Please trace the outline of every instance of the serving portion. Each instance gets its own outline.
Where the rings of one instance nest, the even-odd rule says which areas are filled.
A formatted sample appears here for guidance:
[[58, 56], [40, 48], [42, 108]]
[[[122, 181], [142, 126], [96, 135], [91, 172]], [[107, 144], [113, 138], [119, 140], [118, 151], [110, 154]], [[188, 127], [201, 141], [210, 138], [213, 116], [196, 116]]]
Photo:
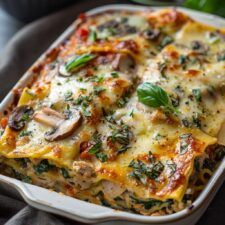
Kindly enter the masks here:
[[88, 17], [81, 15], [79, 19], [79, 25], [70, 38], [47, 54], [44, 60], [31, 69], [35, 78], [31, 84], [21, 90], [15, 90], [16, 96], [20, 96], [17, 104], [11, 108], [1, 120], [0, 152], [1, 156], [1, 173], [37, 185], [54, 190], [79, 199], [121, 210], [148, 215], [162, 215], [174, 213], [191, 205], [203, 188], [225, 154], [224, 140], [225, 98], [225, 31], [204, 25], [194, 21], [186, 15], [174, 9], [167, 9], [158, 11], [129, 12], [125, 11], [111, 11]]

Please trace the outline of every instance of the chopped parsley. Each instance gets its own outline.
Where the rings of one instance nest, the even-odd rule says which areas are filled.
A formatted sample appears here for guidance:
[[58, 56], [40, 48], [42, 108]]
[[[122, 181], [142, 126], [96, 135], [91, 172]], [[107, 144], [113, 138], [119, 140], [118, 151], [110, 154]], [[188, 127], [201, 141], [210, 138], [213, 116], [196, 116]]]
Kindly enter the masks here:
[[106, 90], [104, 87], [96, 86], [94, 86], [94, 95], [98, 95], [97, 96], [101, 93]]
[[192, 89], [192, 92], [197, 102], [201, 102], [201, 90], [199, 89]]
[[117, 149], [117, 153], [119, 154], [124, 152], [128, 150], [131, 147], [129, 146], [131, 139], [131, 134], [132, 136], [130, 129], [128, 125], [121, 124], [123, 125], [119, 126], [109, 126], [112, 128], [112, 132], [110, 136], [108, 136], [108, 140], [109, 140], [115, 145]]
[[30, 136], [32, 136], [32, 131], [26, 131], [24, 130], [20, 132], [19, 137]]
[[186, 133], [187, 134], [183, 134], [179, 136], [180, 142], [179, 150], [179, 154], [183, 155], [184, 154], [189, 150], [190, 140], [192, 138], [192, 134]]
[[92, 142], [92, 146], [89, 150], [88, 152], [91, 154], [95, 154], [99, 152], [101, 150], [102, 144], [101, 138], [100, 134], [96, 133], [93, 135]]
[[98, 152], [97, 151], [96, 156], [101, 162], [105, 162], [109, 159], [108, 158], [107, 154], [106, 154], [102, 152]]
[[138, 159], [136, 160], [132, 160], [129, 165], [129, 167], [133, 168], [133, 170], [130, 175], [131, 177], [135, 178], [140, 181], [144, 184], [146, 184], [146, 179], [148, 178], [152, 180], [155, 180], [160, 176], [164, 169], [164, 166], [161, 161], [155, 159], [155, 158], [150, 151], [149, 154], [149, 163], [145, 163]]
[[113, 78], [118, 78], [119, 76], [120, 75], [116, 72], [112, 72], [111, 75]]
[[72, 91], [67, 91], [64, 95], [65, 101], [72, 101], [73, 100], [72, 95], [73, 95]]

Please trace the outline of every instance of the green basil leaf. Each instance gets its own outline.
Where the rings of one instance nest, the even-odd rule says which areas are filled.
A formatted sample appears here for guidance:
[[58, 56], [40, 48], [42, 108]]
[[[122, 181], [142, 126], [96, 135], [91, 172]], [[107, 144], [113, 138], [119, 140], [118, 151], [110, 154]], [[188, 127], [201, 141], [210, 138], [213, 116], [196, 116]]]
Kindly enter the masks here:
[[164, 107], [165, 109], [170, 111], [176, 114], [180, 113], [179, 112], [172, 104], [170, 99], [167, 93], [160, 87], [151, 83], [147, 82], [144, 83], [138, 86], [137, 91], [138, 98], [139, 102], [140, 102], [148, 106], [155, 108]]
[[66, 62], [65, 68], [67, 72], [72, 72], [79, 68], [83, 66], [90, 61], [96, 57], [94, 54], [84, 54], [80, 56], [76, 56], [74, 59], [70, 60], [67, 64]]
[[160, 87], [147, 82], [144, 83], [138, 86], [137, 91], [138, 96], [138, 100], [144, 104], [151, 107], [157, 108], [161, 106], [165, 106], [169, 104], [169, 98], [166, 92]]

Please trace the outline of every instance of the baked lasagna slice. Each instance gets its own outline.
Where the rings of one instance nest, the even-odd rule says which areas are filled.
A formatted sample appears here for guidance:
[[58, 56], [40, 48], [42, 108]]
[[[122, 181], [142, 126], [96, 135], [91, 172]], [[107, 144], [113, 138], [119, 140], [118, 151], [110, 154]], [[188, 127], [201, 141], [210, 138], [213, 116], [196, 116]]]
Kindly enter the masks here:
[[131, 12], [123, 11], [110, 11], [91, 16], [80, 16], [74, 33], [62, 44], [48, 52], [43, 60], [36, 63], [29, 71], [34, 79], [25, 87], [14, 91], [19, 96], [19, 101], [9, 109], [1, 119], [0, 153], [1, 157], [1, 172], [6, 175], [83, 200], [121, 210], [148, 215], [162, 215], [174, 213], [190, 205], [202, 190], [225, 154], [224, 142], [225, 96], [225, 30], [211, 27], [201, 24], [174, 9], [166, 9], [158, 11]]

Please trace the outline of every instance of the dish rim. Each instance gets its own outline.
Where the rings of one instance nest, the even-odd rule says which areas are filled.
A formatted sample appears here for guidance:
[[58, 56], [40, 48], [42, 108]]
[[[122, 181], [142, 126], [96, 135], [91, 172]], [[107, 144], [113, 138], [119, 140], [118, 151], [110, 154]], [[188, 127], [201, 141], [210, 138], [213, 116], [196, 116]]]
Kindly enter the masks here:
[[[223, 176], [225, 172], [225, 158], [216, 170], [204, 189], [198, 197], [192, 204], [192, 207], [186, 208], [173, 214], [160, 216], [146, 216], [122, 211], [118, 211], [91, 203], [84, 202], [90, 204], [94, 207], [99, 207], [99, 212], [106, 211], [103, 213], [98, 213], [95, 217], [90, 212], [90, 217], [87, 213], [81, 216], [79, 209], [75, 212], [64, 211], [62, 205], [60, 209], [42, 202], [36, 200], [32, 193], [32, 189], [39, 188], [49, 190], [35, 185], [27, 184], [21, 181], [0, 174], [0, 181], [4, 182], [16, 188], [28, 203], [38, 208], [43, 207], [46, 211], [50, 211], [56, 213], [72, 218], [76, 217], [79, 221], [92, 223], [101, 221], [124, 220], [136, 222], [161, 224], [167, 222], [175, 222], [185, 218], [196, 212], [202, 207], [204, 207], [204, 203], [208, 205], [211, 200], [213, 195], [225, 179]], [[157, 7], [141, 6], [129, 4], [110, 4], [112, 5], [101, 6], [93, 9], [86, 12], [87, 16], [91, 16], [108, 11], [120, 10], [133, 11], [137, 11], [149, 9], [158, 10], [165, 8], [175, 8], [179, 11], [183, 12], [192, 17], [194, 17], [194, 15], [204, 17], [213, 22], [210, 24], [216, 26], [216, 23], [225, 28], [225, 19], [218, 16], [200, 12], [180, 7], [162, 6]], [[13, 90], [19, 88], [26, 86], [30, 82], [33, 77], [31, 72], [30, 72], [33, 67], [43, 60], [47, 53], [56, 47], [71, 35], [78, 25], [78, 21], [76, 19], [75, 22], [66, 29], [34, 63], [9, 92], [0, 104], [0, 116], [6, 108], [12, 103], [14, 97]], [[75, 198], [69, 197], [65, 195], [64, 197], [73, 199], [73, 201], [78, 203], [82, 201]], [[209, 24], [207, 20], [206, 24]], [[106, 210], [102, 210], [103, 207]], [[194, 18], [198, 21], [198, 19]]]

